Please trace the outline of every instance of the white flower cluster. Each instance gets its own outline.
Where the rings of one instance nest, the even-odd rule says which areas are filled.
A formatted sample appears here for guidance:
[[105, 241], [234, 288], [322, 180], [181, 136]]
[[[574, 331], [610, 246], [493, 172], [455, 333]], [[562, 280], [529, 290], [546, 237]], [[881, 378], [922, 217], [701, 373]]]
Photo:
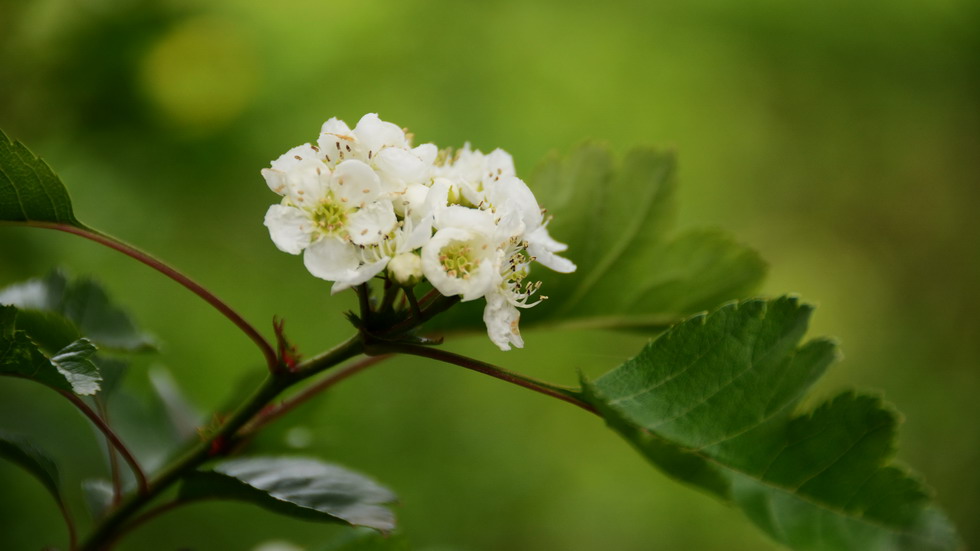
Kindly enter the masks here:
[[540, 300], [530, 301], [540, 283], [526, 281], [533, 259], [555, 271], [569, 273], [577, 268], [571, 261], [556, 255], [567, 247], [549, 237], [543, 212], [527, 185], [516, 176], [511, 155], [498, 149], [487, 155], [466, 146], [453, 154], [428, 143], [413, 148], [404, 130], [369, 113], [352, 129], [335, 117], [323, 124], [317, 145], [305, 144], [289, 150], [261, 172], [270, 188], [283, 199], [269, 208], [264, 221], [277, 248], [292, 254], [303, 253], [304, 264], [314, 276], [333, 282], [332, 293], [355, 286], [383, 274], [397, 284], [408, 288], [425, 279], [444, 296], [459, 295], [462, 301], [487, 299], [483, 317], [491, 340], [503, 350], [524, 346], [518, 329], [519, 309], [536, 305]]

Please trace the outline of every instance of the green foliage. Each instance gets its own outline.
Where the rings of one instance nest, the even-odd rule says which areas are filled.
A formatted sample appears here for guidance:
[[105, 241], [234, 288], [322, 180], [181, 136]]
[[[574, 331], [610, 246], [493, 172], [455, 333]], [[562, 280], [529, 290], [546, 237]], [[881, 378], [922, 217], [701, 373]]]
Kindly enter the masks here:
[[49, 456], [39, 449], [26, 437], [0, 430], [0, 457], [19, 465], [36, 478], [59, 503], [63, 502], [61, 491], [59, 474], [56, 466]]
[[[701, 229], [673, 235], [669, 232], [675, 208], [675, 160], [673, 154], [646, 148], [633, 149], [618, 166], [607, 147], [586, 143], [563, 158], [555, 156], [540, 165], [528, 183], [550, 212], [560, 213], [548, 225], [549, 234], [569, 247], [563, 254], [578, 265], [574, 274], [559, 274], [537, 265], [531, 278], [543, 281], [541, 292], [557, 299], [522, 312], [521, 326], [582, 327], [652, 331], [661, 330], [692, 313], [714, 307], [723, 301], [748, 295], [758, 286], [766, 272], [766, 265], [756, 253], [720, 231]], [[479, 304], [464, 304], [433, 321], [430, 328], [452, 330], [483, 330]]]
[[67, 191], [61, 182], [44, 161], [37, 157], [19, 142], [11, 140], [0, 130], [0, 222], [34, 222], [62, 224], [83, 228], [85, 226], [75, 218]]
[[96, 282], [87, 278], [69, 280], [61, 271], [53, 271], [46, 276], [9, 286], [0, 291], [0, 304], [16, 305], [21, 311], [19, 324], [44, 347], [62, 347], [84, 335], [101, 348], [125, 351], [140, 351], [154, 349], [153, 339], [140, 331], [127, 313], [112, 303], [104, 289]]
[[680, 480], [696, 485], [742, 508], [749, 518], [775, 539], [797, 550], [843, 549], [897, 549], [952, 550], [960, 546], [954, 530], [944, 515], [932, 504], [922, 483], [891, 463], [896, 417], [878, 398], [846, 393], [806, 414], [794, 412], [806, 390], [837, 356], [835, 343], [820, 339], [797, 346], [804, 335], [812, 308], [786, 297], [770, 301], [754, 300], [726, 306], [709, 315], [694, 317], [668, 331], [634, 358], [593, 382], [584, 382], [586, 398], [610, 424], [652, 462]]
[[95, 346], [85, 338], [74, 341], [50, 357], [44, 354], [25, 331], [16, 329], [17, 307], [0, 305], [0, 374], [21, 377], [37, 381], [58, 390], [69, 391], [79, 395], [91, 395], [98, 391], [101, 377], [97, 368], [92, 362], [90, 358], [95, 351]]
[[411, 549], [406, 539], [398, 535], [388, 535], [369, 530], [357, 528], [353, 528], [322, 546], [313, 547], [311, 551], [407, 551]]
[[207, 499], [226, 499], [250, 502], [278, 513], [309, 520], [341, 521], [357, 526], [363, 526], [386, 532], [395, 528], [394, 514], [384, 505], [397, 499], [392, 492], [366, 477], [338, 466], [307, 458], [265, 457], [250, 457], [223, 461], [210, 469], [193, 473], [184, 480], [178, 499], [188, 501]]
[[113, 499], [113, 487], [110, 481], [103, 479], [86, 479], [81, 484], [86, 506], [92, 518], [97, 519], [101, 518], [110, 507]]
[[[799, 550], [878, 549], [952, 550], [960, 545], [957, 533], [920, 481], [892, 463], [896, 416], [876, 398], [847, 392], [805, 414], [796, 410], [807, 390], [837, 357], [835, 343], [820, 339], [801, 344], [812, 309], [792, 298], [740, 302], [677, 324], [631, 360], [578, 391], [561, 391], [562, 397], [586, 402], [653, 463], [671, 475], [740, 507], [752, 521], [778, 541]], [[539, 168], [532, 187], [561, 215], [548, 227], [554, 237], [571, 245], [566, 255], [580, 267], [573, 277], [538, 271], [548, 293], [562, 298], [559, 303], [527, 312], [525, 325], [661, 331], [687, 314], [751, 292], [764, 275], [765, 265], [754, 252], [713, 229], [669, 234], [674, 192], [674, 157], [647, 148], [634, 150], [616, 167], [607, 149], [587, 144], [564, 159], [553, 159]], [[346, 523], [386, 532], [394, 530], [393, 493], [362, 475], [314, 459], [257, 457], [224, 460], [205, 469], [199, 468], [279, 394], [298, 380], [295, 373], [274, 373], [259, 391], [172, 471], [181, 482], [176, 504], [205, 499], [242, 500], [295, 518]], [[0, 374], [29, 378], [64, 392], [93, 396], [103, 379], [93, 357], [97, 346], [129, 352], [151, 348], [152, 342], [91, 280], [70, 281], [58, 273], [0, 290]], [[0, 222], [56, 224], [83, 228], [73, 216], [66, 192], [49, 168], [22, 146], [0, 137]], [[25, 440], [0, 434], [0, 454], [27, 468], [62, 503], [54, 464]], [[182, 415], [189, 408], [171, 381], [164, 376], [153, 382], [161, 401], [156, 409], [184, 438], [194, 433], [195, 418]], [[165, 484], [130, 498], [129, 504], [110, 509], [92, 539], [93, 546], [164, 489]], [[464, 305], [432, 322], [431, 328], [483, 329], [473, 305]], [[94, 516], [100, 516], [113, 495], [104, 481], [85, 486]], [[388, 548], [387, 541], [369, 537], [344, 543], [337, 549]], [[126, 369], [122, 363], [105, 362], [113, 387]], [[510, 380], [540, 391], [548, 385], [515, 375]], [[484, 372], [499, 375], [499, 368], [483, 364]], [[471, 368], [477, 361], [466, 358], [455, 362]], [[351, 356], [325, 354], [338, 362]], [[112, 439], [120, 453], [128, 448]]]

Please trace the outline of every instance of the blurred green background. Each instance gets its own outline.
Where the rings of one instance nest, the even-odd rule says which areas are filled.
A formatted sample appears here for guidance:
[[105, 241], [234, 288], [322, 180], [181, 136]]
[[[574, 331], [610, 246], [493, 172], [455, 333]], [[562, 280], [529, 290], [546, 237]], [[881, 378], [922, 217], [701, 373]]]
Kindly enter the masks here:
[[[839, 336], [846, 356], [817, 387], [816, 397], [852, 387], [875, 389], [904, 413], [899, 457], [924, 475], [972, 548], [980, 546], [980, 430], [980, 238], [980, 3], [968, 0], [789, 3], [772, 0], [659, 2], [487, 0], [209, 2], [118, 0], [0, 0], [0, 128], [44, 157], [67, 183], [82, 221], [152, 251], [199, 280], [265, 330], [276, 313], [309, 355], [348, 335], [339, 311], [351, 302], [306, 273], [299, 258], [277, 252], [260, 221], [274, 199], [258, 172], [287, 148], [316, 138], [321, 122], [334, 115], [353, 123], [367, 111], [411, 129], [419, 142], [508, 149], [524, 176], [550, 151], [566, 152], [586, 138], [607, 142], [620, 153], [640, 143], [674, 148], [680, 159], [680, 224], [722, 226], [759, 249], [772, 266], [764, 293], [796, 292], [819, 307], [810, 334]], [[401, 526], [415, 547], [429, 550], [776, 549], [737, 512], [665, 478], [597, 420], [569, 406], [459, 369], [399, 358], [354, 378], [292, 420], [310, 431], [290, 438], [297, 452], [320, 455], [373, 475], [399, 492]], [[262, 373], [261, 359], [252, 344], [196, 297], [124, 256], [69, 235], [4, 226], [0, 230], [0, 285], [65, 267], [77, 275], [96, 275], [165, 346], [133, 367], [130, 387], [146, 387], [145, 369], [166, 365], [201, 411], [212, 411], [240, 393], [242, 379]], [[128, 536], [122, 549], [248, 549], [273, 538], [310, 546], [327, 540], [340, 529], [277, 517], [246, 505], [208, 503], [172, 513]], [[0, 380], [0, 428], [30, 433], [60, 461], [74, 509], [84, 518], [79, 480], [102, 475], [104, 458], [86, 421], [53, 393], [22, 380]], [[452, 348], [546, 379], [573, 383], [577, 368], [596, 376], [638, 350], [645, 338], [596, 332], [527, 333], [525, 350], [500, 354], [483, 335], [451, 343]], [[0, 465], [0, 548], [33, 549], [65, 541], [57, 510], [40, 485], [6, 462]], [[265, 439], [268, 446], [288, 436], [280, 429]]]

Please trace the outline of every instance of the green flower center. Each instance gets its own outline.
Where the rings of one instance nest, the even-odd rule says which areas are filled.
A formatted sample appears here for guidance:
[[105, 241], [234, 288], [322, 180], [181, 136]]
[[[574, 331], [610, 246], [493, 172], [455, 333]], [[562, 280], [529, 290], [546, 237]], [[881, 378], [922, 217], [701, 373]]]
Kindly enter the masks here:
[[319, 204], [312, 214], [312, 220], [314, 225], [323, 233], [329, 235], [338, 235], [347, 223], [348, 212], [343, 206], [329, 197]]
[[472, 247], [470, 243], [457, 241], [450, 244], [445, 247], [440, 251], [439, 262], [449, 277], [457, 277], [463, 279], [468, 279], [470, 275], [476, 268], [477, 264], [472, 255]]

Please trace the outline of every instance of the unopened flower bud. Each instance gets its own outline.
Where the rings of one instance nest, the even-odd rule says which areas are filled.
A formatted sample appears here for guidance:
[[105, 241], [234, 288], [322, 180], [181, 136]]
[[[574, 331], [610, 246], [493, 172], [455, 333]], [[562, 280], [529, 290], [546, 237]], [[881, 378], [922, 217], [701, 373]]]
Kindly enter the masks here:
[[412, 287], [419, 283], [423, 276], [421, 260], [419, 256], [410, 252], [398, 254], [388, 264], [388, 271], [394, 282], [400, 286], [405, 287]]

